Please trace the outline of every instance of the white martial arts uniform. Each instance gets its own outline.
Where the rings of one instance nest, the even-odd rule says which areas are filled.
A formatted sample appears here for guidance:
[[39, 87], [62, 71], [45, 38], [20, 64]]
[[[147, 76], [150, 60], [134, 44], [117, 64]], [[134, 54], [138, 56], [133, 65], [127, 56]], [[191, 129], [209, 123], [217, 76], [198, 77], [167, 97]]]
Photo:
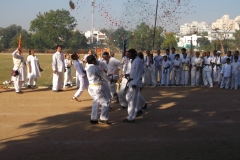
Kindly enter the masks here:
[[229, 58], [230, 59], [230, 63], [232, 63], [234, 60], [233, 56], [224, 56], [222, 59], [222, 64], [225, 64], [226, 63], [226, 59]]
[[171, 84], [174, 85], [179, 85], [180, 81], [182, 65], [182, 63], [180, 59], [176, 60], [178, 59], [174, 59], [172, 62], [172, 73]]
[[196, 56], [192, 58], [191, 62], [192, 66], [191, 73], [191, 85], [193, 86], [197, 86], [199, 85], [200, 73], [200, 68], [202, 65], [202, 59], [203, 58], [197, 57]]
[[[109, 61], [107, 62], [107, 66], [108, 70], [107, 71], [107, 75], [108, 75], [110, 79], [117, 80], [119, 79], [119, 74], [117, 74], [119, 73], [115, 74], [116, 70], [121, 69], [122, 69], [122, 64], [119, 60], [114, 57], [110, 57]], [[112, 100], [118, 100], [118, 96], [116, 92], [116, 83], [114, 82], [109, 82], [110, 89], [112, 98]]]
[[63, 75], [65, 67], [64, 56], [64, 54], [57, 51], [57, 52], [53, 54], [52, 59], [52, 67], [53, 71], [56, 71], [56, 75], [54, 72], [53, 75], [52, 90], [55, 91], [62, 90], [63, 86]]
[[216, 83], [220, 84], [221, 82], [221, 76], [222, 62], [222, 57], [220, 56], [213, 56], [212, 64], [213, 66], [213, 81]]
[[25, 63], [24, 58], [23, 56], [18, 54], [18, 50], [16, 50], [12, 53], [13, 59], [13, 63], [14, 65], [13, 70], [18, 70], [19, 73], [20, 74], [14, 77], [13, 75], [11, 79], [14, 83], [14, 87], [16, 92], [21, 92], [22, 86], [22, 85], [26, 79], [26, 61]]
[[181, 84], [185, 86], [189, 85], [188, 84], [189, 78], [189, 70], [190, 62], [189, 58], [185, 57], [187, 58], [183, 58], [181, 59], [182, 63], [181, 79]]
[[109, 77], [99, 68], [99, 66], [92, 64], [88, 64], [87, 71], [86, 69], [87, 76], [89, 83], [88, 91], [92, 98], [93, 99], [91, 116], [91, 120], [98, 120], [98, 116], [99, 104], [102, 106], [100, 118], [100, 120], [108, 120], [109, 118], [109, 106], [110, 104], [107, 96], [102, 85], [102, 79], [103, 79], [108, 82], [110, 81]]
[[162, 69], [162, 75], [161, 73], [162, 76], [161, 81], [161, 85], [165, 85], [168, 86], [170, 82], [170, 77], [171, 63], [172, 65], [171, 61], [168, 60], [164, 61], [164, 59], [161, 63]]
[[152, 85], [152, 80], [151, 76], [152, 78], [151, 72], [153, 72], [152, 69], [153, 69], [152, 66], [154, 64], [151, 64], [150, 59], [150, 57], [146, 56], [144, 58], [144, 84], [147, 85]]
[[[127, 119], [131, 121], [136, 119], [135, 118], [138, 110], [138, 104], [140, 92], [140, 88], [142, 87], [142, 76], [144, 71], [144, 67], [140, 58], [138, 57], [137, 57], [133, 60], [132, 61], [130, 73], [130, 77], [128, 85], [129, 87], [126, 95], [126, 99], [128, 102], [128, 117]], [[135, 89], [131, 86], [135, 85], [136, 87]]]
[[72, 86], [72, 71], [71, 73], [72, 60], [66, 59], [64, 60], [65, 66], [66, 73], [65, 71], [64, 76], [64, 87], [66, 87], [69, 82], [70, 86]]
[[155, 67], [154, 65], [155, 69], [155, 82], [157, 82], [159, 78], [160, 82], [161, 82], [161, 62], [163, 58], [161, 55], [157, 55], [153, 58], [154, 60]]
[[232, 65], [232, 71], [231, 84], [231, 88], [234, 89], [238, 89], [239, 76], [240, 68], [240, 62], [234, 62], [230, 65]]
[[37, 56], [29, 55], [27, 58], [27, 63], [31, 68], [31, 74], [28, 70], [28, 85], [32, 85], [31, 84], [33, 80], [33, 85], [36, 86], [37, 80], [38, 77], [42, 77], [41, 76], [40, 70], [39, 63]]
[[[75, 84], [76, 82], [76, 87], [79, 88], [80, 84], [80, 82], [78, 78], [78, 75], [77, 70], [75, 76], [76, 74], [76, 80]], [[81, 66], [83, 63], [79, 58], [78, 60], [80, 64], [81, 62]]]
[[79, 88], [75, 94], [74, 95], [75, 98], [79, 98], [83, 92], [85, 88], [87, 91], [88, 89], [88, 87], [89, 83], [86, 75], [83, 68], [81, 62], [80, 64], [79, 60], [74, 60], [73, 64], [76, 71], [76, 77], [78, 77], [79, 83]]
[[129, 77], [131, 66], [131, 60], [125, 56], [124, 58], [123, 56], [122, 63], [123, 63], [122, 74], [123, 75], [121, 84], [118, 94], [119, 98], [119, 102], [122, 107], [127, 107], [128, 105], [128, 103], [126, 99], [127, 88], [128, 90], [127, 84]]
[[203, 59], [204, 63], [203, 68], [204, 66], [203, 71], [203, 81], [205, 86], [209, 85], [208, 84], [209, 82], [210, 87], [213, 87], [212, 76], [212, 68], [211, 64], [212, 60], [212, 57], [208, 56], [210, 57], [205, 56]]
[[225, 63], [222, 68], [221, 73], [223, 77], [222, 76], [222, 80], [221, 83], [220, 88], [224, 88], [225, 86], [225, 89], [229, 89], [230, 85], [230, 81], [232, 73], [232, 65], [230, 64]]

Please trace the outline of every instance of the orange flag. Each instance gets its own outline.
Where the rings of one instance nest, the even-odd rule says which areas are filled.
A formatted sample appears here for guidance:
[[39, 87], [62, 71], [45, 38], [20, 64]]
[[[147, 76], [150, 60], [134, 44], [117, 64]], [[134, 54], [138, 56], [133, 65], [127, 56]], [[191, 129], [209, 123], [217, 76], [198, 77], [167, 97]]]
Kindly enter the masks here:
[[18, 46], [21, 47], [22, 47], [22, 42], [21, 33], [18, 40]]

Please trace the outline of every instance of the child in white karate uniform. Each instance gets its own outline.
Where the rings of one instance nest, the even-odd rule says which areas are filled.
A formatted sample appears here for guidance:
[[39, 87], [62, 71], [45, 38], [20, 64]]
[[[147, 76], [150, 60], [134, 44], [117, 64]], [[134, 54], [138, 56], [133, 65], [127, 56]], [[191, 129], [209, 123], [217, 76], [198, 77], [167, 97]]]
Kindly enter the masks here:
[[188, 85], [189, 75], [189, 71], [190, 61], [188, 57], [187, 59], [187, 53], [184, 53], [183, 56], [182, 60], [181, 58], [182, 64], [181, 78], [182, 84], [183, 86], [187, 86]]
[[178, 58], [180, 57], [178, 53], [177, 55], [176, 53], [175, 58], [172, 63], [173, 63], [172, 72], [171, 86], [172, 85], [176, 85], [178, 86], [180, 82], [181, 72], [182, 67], [182, 63], [180, 59]]
[[234, 58], [234, 62], [232, 64], [232, 76], [231, 89], [238, 89], [239, 75], [238, 77], [240, 70], [240, 62], [238, 62], [238, 56], [235, 56]]
[[224, 88], [225, 86], [225, 89], [229, 89], [230, 85], [230, 81], [232, 72], [232, 66], [230, 62], [230, 58], [228, 58], [227, 57], [226, 62], [223, 67], [221, 71], [222, 76], [222, 80], [221, 83], [220, 88]]
[[163, 58], [163, 61], [161, 63], [162, 68], [162, 72], [161, 85], [164, 86], [169, 86], [170, 78], [171, 62], [171, 61], [167, 59], [169, 58], [165, 55]]

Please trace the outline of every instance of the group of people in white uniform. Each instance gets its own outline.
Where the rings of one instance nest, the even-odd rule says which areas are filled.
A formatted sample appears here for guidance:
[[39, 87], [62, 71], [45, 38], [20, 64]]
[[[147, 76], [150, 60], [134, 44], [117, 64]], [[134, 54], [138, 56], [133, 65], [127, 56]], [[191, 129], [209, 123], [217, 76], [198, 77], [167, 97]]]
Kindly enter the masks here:
[[41, 68], [37, 57], [34, 53], [34, 50], [29, 50], [29, 56], [28, 56], [26, 61], [25, 61], [23, 56], [22, 55], [22, 49], [23, 48], [19, 47], [12, 53], [14, 67], [13, 68], [13, 73], [17, 71], [17, 75], [12, 75], [11, 80], [14, 84], [14, 87], [17, 94], [22, 94], [22, 87], [26, 84], [24, 84], [27, 80], [27, 86], [28, 88], [32, 87], [36, 87], [37, 79], [41, 76], [42, 68]]
[[[159, 49], [154, 57], [147, 49], [143, 62], [144, 62], [145, 71], [143, 78], [143, 85], [155, 86], [159, 85], [164, 86], [198, 86], [202, 84], [211, 88], [215, 85], [219, 85], [220, 88], [233, 89], [238, 89], [240, 82], [240, 58], [239, 51], [235, 51], [232, 55], [232, 51], [227, 51], [227, 56], [222, 56], [220, 51], [214, 50], [211, 56], [209, 51], [203, 52], [200, 56], [200, 52], [196, 52], [192, 57], [186, 53], [186, 49], [182, 47], [182, 53], [178, 54], [176, 53], [175, 48], [171, 48], [171, 54], [169, 49], [166, 49], [166, 54], [162, 56]], [[160, 80], [160, 84], [156, 83]]]

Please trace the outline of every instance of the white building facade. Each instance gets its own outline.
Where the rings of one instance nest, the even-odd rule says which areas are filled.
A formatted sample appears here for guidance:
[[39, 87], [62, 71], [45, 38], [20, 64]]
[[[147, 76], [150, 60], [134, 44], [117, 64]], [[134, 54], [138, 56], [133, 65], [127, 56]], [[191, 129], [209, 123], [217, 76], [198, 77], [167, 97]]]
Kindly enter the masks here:
[[230, 19], [229, 15], [223, 15], [223, 17], [220, 17], [222, 18], [216, 20], [216, 22], [212, 23], [211, 28], [214, 29], [218, 28], [220, 30], [239, 30], [240, 18], [240, 16], [239, 16], [234, 19]]
[[[107, 38], [105, 34], [106, 33], [103, 33], [99, 31], [94, 30], [93, 33], [93, 37], [96, 41], [97, 43], [101, 41], [102, 40], [106, 40]], [[88, 31], [84, 33], [86, 34], [85, 35], [87, 39], [91, 38], [92, 36], [92, 31]]]
[[200, 23], [196, 21], [191, 22], [193, 23], [185, 23], [185, 24], [180, 26], [180, 35], [182, 36], [190, 34], [193, 34], [197, 32], [198, 33], [209, 32], [207, 31], [211, 30], [211, 27], [205, 22], [200, 22]]

